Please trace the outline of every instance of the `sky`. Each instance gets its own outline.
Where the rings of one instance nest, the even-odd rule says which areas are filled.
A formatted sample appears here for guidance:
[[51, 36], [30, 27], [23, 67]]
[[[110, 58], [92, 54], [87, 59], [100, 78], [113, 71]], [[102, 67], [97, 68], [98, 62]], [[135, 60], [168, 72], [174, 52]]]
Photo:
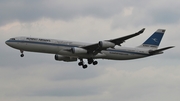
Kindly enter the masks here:
[[[180, 100], [180, 62], [180, 47], [179, 40], [180, 36], [179, 32], [180, 24], [180, 1], [174, 0], [102, 0], [23, 0], [0, 0], [0, 65], [0, 100], [3, 101], [82, 101], [158, 101], [176, 101]], [[12, 37], [23, 36], [46, 38], [68, 40], [95, 43], [102, 40], [111, 39], [131, 34], [138, 31], [143, 28], [147, 28], [144, 33], [132, 39], [126, 41], [122, 46], [131, 47], [135, 47], [140, 45], [155, 31], [160, 28], [167, 30], [160, 45], [160, 48], [168, 46], [175, 46], [175, 48], [165, 51], [164, 54], [141, 59], [124, 61], [102, 60], [98, 60], [99, 64], [95, 66], [91, 65], [85, 70], [78, 66], [76, 62], [69, 63], [56, 61], [54, 59], [54, 54], [48, 54], [25, 52], [24, 51], [25, 57], [21, 58], [19, 50], [12, 49], [5, 44], [5, 41]]]

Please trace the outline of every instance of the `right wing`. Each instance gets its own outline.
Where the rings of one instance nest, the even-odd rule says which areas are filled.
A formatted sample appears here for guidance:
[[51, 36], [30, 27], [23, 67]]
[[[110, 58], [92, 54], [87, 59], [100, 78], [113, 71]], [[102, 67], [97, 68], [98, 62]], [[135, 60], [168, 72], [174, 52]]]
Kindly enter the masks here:
[[89, 54], [96, 54], [102, 51], [103, 50], [107, 49], [108, 48], [112, 48], [110, 47], [104, 47], [100, 46], [103, 42], [108, 44], [109, 45], [113, 45], [111, 46], [115, 45], [113, 46], [117, 45], [121, 45], [124, 41], [125, 43], [125, 40], [129, 39], [138, 35], [139, 35], [144, 32], [145, 28], [144, 28], [139, 31], [133, 34], [132, 34], [122, 37], [114, 39], [107, 40], [103, 41], [99, 41], [99, 43], [92, 44], [85, 46], [79, 47], [85, 49], [86, 49]]

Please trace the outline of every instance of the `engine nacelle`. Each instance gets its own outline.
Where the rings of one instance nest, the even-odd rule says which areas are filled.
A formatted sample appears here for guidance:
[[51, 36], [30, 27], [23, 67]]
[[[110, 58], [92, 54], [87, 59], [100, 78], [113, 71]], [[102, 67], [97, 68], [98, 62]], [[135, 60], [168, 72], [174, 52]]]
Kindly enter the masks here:
[[57, 55], [56, 53], [55, 58], [55, 60], [59, 61], [63, 61], [68, 62], [77, 61], [77, 58], [70, 57], [66, 57], [61, 55]]
[[99, 46], [102, 48], [114, 48], [115, 46], [115, 44], [111, 42], [105, 41], [99, 41]]
[[82, 48], [75, 47], [71, 48], [72, 52], [72, 53], [77, 54], [86, 54], [87, 52], [87, 50]]

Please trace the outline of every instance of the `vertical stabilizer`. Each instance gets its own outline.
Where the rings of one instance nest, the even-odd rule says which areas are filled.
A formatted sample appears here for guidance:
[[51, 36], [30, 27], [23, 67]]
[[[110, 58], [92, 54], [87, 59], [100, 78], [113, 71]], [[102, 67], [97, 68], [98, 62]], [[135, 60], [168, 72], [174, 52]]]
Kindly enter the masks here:
[[138, 47], [144, 48], [157, 49], [160, 43], [165, 32], [165, 29], [159, 29], [151, 35], [143, 44]]

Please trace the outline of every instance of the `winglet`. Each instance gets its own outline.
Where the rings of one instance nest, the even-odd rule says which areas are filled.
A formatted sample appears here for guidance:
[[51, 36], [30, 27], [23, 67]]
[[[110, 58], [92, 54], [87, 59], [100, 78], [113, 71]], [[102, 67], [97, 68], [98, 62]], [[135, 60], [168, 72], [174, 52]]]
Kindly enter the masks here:
[[142, 29], [138, 32], [136, 32], [140, 34], [143, 33], [145, 30], [145, 28]]

